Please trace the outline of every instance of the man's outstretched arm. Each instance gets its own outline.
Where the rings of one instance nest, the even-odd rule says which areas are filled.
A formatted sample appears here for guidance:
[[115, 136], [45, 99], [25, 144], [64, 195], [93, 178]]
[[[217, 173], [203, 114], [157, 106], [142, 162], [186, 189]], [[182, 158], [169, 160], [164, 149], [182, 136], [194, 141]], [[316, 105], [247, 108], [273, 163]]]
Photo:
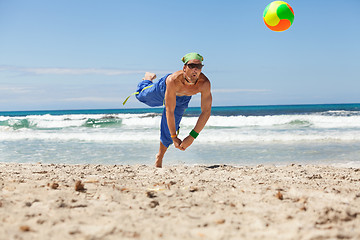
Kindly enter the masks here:
[[[170, 80], [167, 84], [167, 86], [165, 94], [165, 100], [166, 114], [167, 122], [170, 133], [172, 136], [176, 135], [176, 131], [175, 118], [174, 113], [176, 105], [176, 89], [175, 82]], [[182, 142], [179, 138], [175, 137], [172, 137], [173, 142], [175, 147], [181, 150], [184, 150], [180, 145]]]
[[[201, 131], [205, 126], [211, 114], [212, 98], [211, 91], [210, 82], [206, 82], [204, 85], [204, 89], [201, 93], [201, 113], [195, 126], [194, 129], [195, 132], [200, 133]], [[180, 146], [180, 147], [184, 148], [184, 150], [192, 144], [195, 138], [190, 135], [184, 139]]]

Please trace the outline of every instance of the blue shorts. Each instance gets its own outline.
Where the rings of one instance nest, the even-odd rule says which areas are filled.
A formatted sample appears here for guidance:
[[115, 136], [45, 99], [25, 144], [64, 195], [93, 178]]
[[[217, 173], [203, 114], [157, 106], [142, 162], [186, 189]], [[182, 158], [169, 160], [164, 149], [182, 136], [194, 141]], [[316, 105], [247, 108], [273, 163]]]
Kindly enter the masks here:
[[[166, 78], [171, 74], [167, 74], [156, 83], [151, 82], [153, 81], [145, 80], [138, 84], [137, 92], [140, 92], [135, 96], [138, 100], [152, 107], [161, 106], [165, 105], [164, 101], [166, 88]], [[176, 105], [174, 113], [176, 130], [180, 129], [179, 128], [180, 122], [185, 111], [188, 107], [189, 102], [192, 96], [176, 96]], [[166, 116], [166, 108], [164, 108], [162, 116], [161, 123], [160, 132], [161, 130], [160, 140], [164, 146], [169, 147], [173, 143], [168, 126]]]

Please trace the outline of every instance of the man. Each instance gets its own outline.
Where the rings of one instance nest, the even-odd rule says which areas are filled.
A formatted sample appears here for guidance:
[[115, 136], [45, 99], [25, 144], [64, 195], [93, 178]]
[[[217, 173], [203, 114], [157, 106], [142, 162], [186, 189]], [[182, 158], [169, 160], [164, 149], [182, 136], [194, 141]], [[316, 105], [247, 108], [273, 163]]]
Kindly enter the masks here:
[[[154, 73], [147, 72], [142, 82], [138, 83], [138, 88], [136, 94], [138, 100], [150, 106], [160, 106], [165, 105], [161, 122], [160, 148], [156, 158], [155, 167], [162, 167], [162, 160], [169, 146], [173, 143], [175, 147], [183, 151], [189, 147], [204, 127], [210, 116], [212, 103], [211, 87], [210, 82], [206, 76], [201, 72], [203, 65], [202, 66], [203, 57], [197, 53], [190, 53], [185, 55], [182, 59], [184, 63], [183, 69], [174, 73], [165, 76], [155, 83], [151, 82], [157, 77]], [[178, 138], [177, 133], [182, 116], [187, 108], [192, 95], [201, 93], [201, 113], [194, 128], [186, 138], [182, 140]]]

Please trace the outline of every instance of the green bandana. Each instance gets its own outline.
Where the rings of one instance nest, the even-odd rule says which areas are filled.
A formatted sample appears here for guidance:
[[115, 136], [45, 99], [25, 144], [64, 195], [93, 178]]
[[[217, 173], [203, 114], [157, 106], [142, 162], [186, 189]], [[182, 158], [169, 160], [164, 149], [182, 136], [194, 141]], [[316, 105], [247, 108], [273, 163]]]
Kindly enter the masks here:
[[202, 62], [204, 60], [202, 56], [200, 54], [193, 52], [194, 53], [189, 53], [185, 55], [182, 59], [182, 61], [186, 64], [188, 61], [196, 59], [201, 61]]

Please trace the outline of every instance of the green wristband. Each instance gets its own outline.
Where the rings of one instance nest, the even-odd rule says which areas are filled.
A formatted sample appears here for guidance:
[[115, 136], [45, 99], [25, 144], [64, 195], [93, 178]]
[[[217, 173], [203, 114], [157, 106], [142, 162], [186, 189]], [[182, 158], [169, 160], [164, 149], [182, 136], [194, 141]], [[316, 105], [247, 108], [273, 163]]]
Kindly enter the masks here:
[[199, 134], [200, 133], [195, 132], [197, 131], [192, 130], [189, 135], [193, 137], [195, 140]]

